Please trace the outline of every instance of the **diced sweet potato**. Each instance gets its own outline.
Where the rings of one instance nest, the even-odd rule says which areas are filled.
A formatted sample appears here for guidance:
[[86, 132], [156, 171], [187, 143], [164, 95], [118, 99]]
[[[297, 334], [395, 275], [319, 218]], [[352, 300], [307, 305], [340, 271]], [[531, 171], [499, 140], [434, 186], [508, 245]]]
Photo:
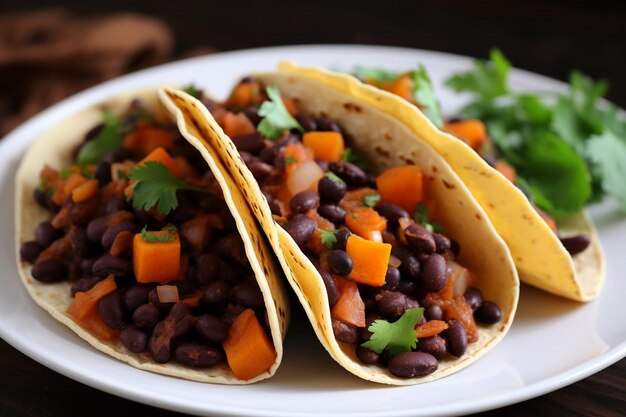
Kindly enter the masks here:
[[373, 242], [353, 235], [348, 238], [346, 245], [346, 251], [352, 260], [353, 268], [348, 277], [360, 283], [372, 286], [381, 286], [385, 284], [385, 278], [391, 252], [391, 244], [385, 243]]
[[[163, 284], [177, 279], [180, 266], [180, 241], [177, 233], [173, 234], [174, 240], [167, 242], [147, 242], [140, 233], [135, 235], [133, 242], [133, 265], [136, 281], [143, 283], [157, 282]], [[169, 231], [148, 232], [153, 235], [165, 235], [172, 233]]]
[[392, 168], [387, 170], [377, 177], [376, 181], [378, 191], [381, 196], [381, 202], [386, 203], [395, 204], [406, 210], [410, 215], [414, 213], [418, 203], [424, 200], [423, 189], [423, 178], [422, 173], [419, 167], [415, 165], [408, 165]]
[[344, 141], [341, 133], [333, 131], [328, 131], [320, 132], [317, 131], [313, 132], [307, 132], [303, 135], [302, 140], [303, 144], [313, 150], [315, 160], [322, 160], [330, 163], [340, 160], [344, 152]]

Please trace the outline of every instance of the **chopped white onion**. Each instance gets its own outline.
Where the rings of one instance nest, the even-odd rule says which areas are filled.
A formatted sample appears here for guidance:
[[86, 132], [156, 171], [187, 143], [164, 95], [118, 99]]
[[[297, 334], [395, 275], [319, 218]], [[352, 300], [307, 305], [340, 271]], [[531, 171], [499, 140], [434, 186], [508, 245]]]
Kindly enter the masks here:
[[287, 187], [292, 196], [302, 191], [309, 190], [324, 176], [324, 172], [314, 160], [308, 160], [301, 163], [289, 176], [287, 180]]
[[448, 279], [453, 279], [454, 286], [453, 287], [453, 297], [462, 296], [465, 292], [468, 287], [469, 287], [470, 277], [469, 271], [464, 267], [457, 263], [453, 261], [448, 261]]
[[177, 287], [173, 285], [161, 285], [156, 287], [158, 300], [162, 303], [175, 303], [179, 301], [179, 296]]

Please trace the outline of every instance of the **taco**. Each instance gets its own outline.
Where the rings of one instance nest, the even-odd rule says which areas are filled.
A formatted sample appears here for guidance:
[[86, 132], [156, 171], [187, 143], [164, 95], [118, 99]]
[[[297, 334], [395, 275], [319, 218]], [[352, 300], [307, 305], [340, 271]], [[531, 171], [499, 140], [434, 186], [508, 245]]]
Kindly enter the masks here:
[[[515, 170], [510, 164], [499, 158], [482, 122], [475, 119], [440, 120], [437, 109], [438, 104], [431, 94], [423, 95], [419, 88], [429, 88], [429, 79], [422, 67], [416, 72], [393, 75], [385, 72], [383, 81], [374, 79], [375, 71], [362, 71], [361, 79], [393, 94], [376, 93], [352, 77], [339, 75], [316, 69], [285, 66], [285, 70], [308, 76], [344, 92], [348, 92], [396, 118], [440, 154], [471, 191], [509, 247], [518, 269], [521, 281], [556, 295], [578, 301], [589, 301], [598, 296], [603, 285], [605, 274], [604, 256], [594, 225], [584, 211], [556, 220], [530, 202], [520, 189]], [[398, 97], [418, 106], [423, 112], [417, 111]], [[416, 101], [421, 96], [428, 98], [424, 103]], [[434, 125], [440, 125], [441, 131]]]
[[[241, 80], [225, 103], [211, 102], [206, 109], [202, 102], [180, 91], [167, 89], [162, 92], [178, 110], [189, 136], [197, 138], [214, 157], [221, 160], [248, 200], [268, 238], [319, 339], [334, 360], [350, 372], [366, 380], [395, 385], [407, 385], [431, 381], [451, 374], [476, 361], [504, 337], [512, 322], [518, 299], [518, 277], [508, 249], [468, 190], [433, 148], [413, 138], [413, 133], [391, 117], [369, 105], [300, 74], [277, 72], [252, 75]], [[368, 168], [361, 168], [354, 163], [361, 156], [369, 161]], [[424, 215], [426, 206], [430, 208], [430, 219]]]
[[288, 303], [274, 257], [240, 191], [227, 187], [228, 173], [206, 152], [199, 152], [180, 135], [165, 108], [160, 104], [156, 90], [122, 94], [72, 116], [47, 132], [29, 148], [16, 174], [17, 260], [22, 282], [35, 302], [93, 347], [136, 368], [196, 381], [229, 384], [247, 384], [273, 376], [282, 359], [282, 344], [289, 318]]

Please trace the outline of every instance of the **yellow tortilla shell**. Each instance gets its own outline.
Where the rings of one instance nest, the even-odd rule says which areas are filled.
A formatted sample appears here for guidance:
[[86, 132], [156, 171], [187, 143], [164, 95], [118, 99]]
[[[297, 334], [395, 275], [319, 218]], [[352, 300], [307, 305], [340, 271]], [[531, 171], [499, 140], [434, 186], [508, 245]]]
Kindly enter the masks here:
[[42, 221], [51, 218], [50, 213], [36, 204], [32, 196], [39, 181], [39, 173], [45, 164], [57, 169], [70, 166], [72, 150], [82, 141], [86, 132], [101, 121], [101, 109], [108, 108], [117, 114], [125, 110], [133, 99], [140, 99], [146, 108], [160, 120], [171, 121], [171, 116], [159, 101], [156, 89], [123, 94], [75, 114], [50, 129], [29, 148], [18, 169], [16, 177], [16, 248], [18, 269], [23, 283], [30, 295], [36, 303], [98, 350], [140, 369], [181, 378], [203, 382], [227, 384], [247, 384], [268, 378], [274, 374], [282, 359], [283, 351], [282, 346], [289, 318], [289, 306], [279, 270], [276, 265], [274, 256], [240, 192], [227, 186], [228, 174], [204, 151], [204, 157], [222, 189], [224, 198], [233, 216], [244, 243], [245, 250], [265, 302], [271, 341], [277, 354], [275, 363], [265, 372], [250, 380], [241, 380], [235, 377], [226, 364], [204, 369], [195, 369], [172, 362], [161, 364], [157, 363], [146, 353], [137, 354], [126, 349], [120, 341], [102, 341], [92, 335], [75, 322], [65, 311], [73, 299], [70, 294], [71, 282], [48, 284], [37, 281], [31, 275], [31, 265], [21, 260], [19, 250], [22, 243], [33, 239], [36, 226]]
[[391, 116], [414, 132], [416, 136], [438, 152], [470, 190], [510, 249], [518, 269], [521, 281], [557, 295], [577, 301], [590, 301], [598, 295], [602, 287], [605, 274], [605, 264], [601, 246], [593, 224], [583, 211], [558, 223], [559, 233], [564, 237], [584, 233], [590, 237], [592, 243], [584, 252], [572, 258], [558, 238], [536, 212], [523, 193], [502, 175], [490, 166], [462, 141], [449, 134], [439, 130], [414, 106], [397, 96], [364, 84], [352, 76], [334, 73], [318, 68], [302, 68], [288, 62], [280, 64], [280, 70], [291, 74], [304, 76], [317, 81], [336, 91], [348, 94]]
[[286, 231], [273, 220], [268, 204], [258, 184], [242, 160], [233, 143], [199, 101], [181, 91], [168, 89], [164, 92], [183, 113], [189, 129], [201, 138], [215, 159], [220, 159], [246, 197], [269, 239], [291, 285], [301, 302], [320, 341], [335, 361], [358, 377], [375, 382], [396, 385], [411, 385], [435, 380], [451, 374], [467, 366], [489, 351], [508, 331], [516, 309], [519, 292], [519, 282], [513, 261], [506, 246], [466, 187], [436, 152], [428, 145], [415, 139], [412, 132], [396, 120], [368, 104], [302, 75], [279, 73], [254, 74], [261, 82], [278, 87], [283, 97], [291, 98], [305, 114], [319, 115], [327, 114], [339, 123], [353, 139], [352, 145], [374, 162], [378, 171], [410, 163], [419, 165], [424, 172], [436, 178], [429, 191], [437, 202], [439, 217], [447, 235], [461, 243], [460, 262], [479, 276], [479, 287], [487, 299], [495, 301], [503, 311], [503, 321], [491, 326], [479, 326], [479, 340], [469, 346], [466, 354], [460, 358], [440, 361], [438, 370], [426, 377], [406, 379], [396, 377], [383, 367], [363, 364], [356, 358], [354, 346], [337, 342], [333, 334], [330, 309], [326, 291], [320, 274]]

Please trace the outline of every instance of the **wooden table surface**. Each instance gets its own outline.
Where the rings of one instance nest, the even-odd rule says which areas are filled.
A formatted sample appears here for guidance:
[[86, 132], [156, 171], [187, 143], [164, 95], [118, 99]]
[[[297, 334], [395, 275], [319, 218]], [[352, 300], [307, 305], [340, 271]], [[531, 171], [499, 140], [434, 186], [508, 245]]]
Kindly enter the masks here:
[[[63, 0], [54, 2], [57, 7], [65, 5], [78, 13], [89, 15], [125, 10], [135, 11], [163, 18], [175, 30], [178, 53], [206, 46], [227, 50], [271, 45], [317, 43], [358, 43], [403, 46], [484, 57], [492, 46], [499, 46], [517, 67], [565, 80], [571, 68], [578, 68], [595, 78], [607, 78], [613, 86], [608, 98], [626, 108], [626, 23], [624, 7], [617, 2], [537, 1], [490, 1], [476, 2], [440, 0], [431, 4], [409, 0], [392, 2], [320, 0], [300, 5], [287, 1], [225, 2], [218, 4], [211, 2], [195, 5], [163, 0], [129, 0], [119, 5], [114, 2], [73, 2]], [[180, 415], [126, 400], [95, 390], [49, 370], [0, 340], [0, 416], [21, 417], [110, 415], [109, 410], [115, 410], [116, 414], [167, 417]], [[626, 416], [626, 358], [610, 367], [584, 380], [549, 394], [504, 408], [480, 414], [484, 416], [534, 416], [539, 415]], [[45, 6], [45, 2], [34, 0], [3, 0], [0, 13]]]

